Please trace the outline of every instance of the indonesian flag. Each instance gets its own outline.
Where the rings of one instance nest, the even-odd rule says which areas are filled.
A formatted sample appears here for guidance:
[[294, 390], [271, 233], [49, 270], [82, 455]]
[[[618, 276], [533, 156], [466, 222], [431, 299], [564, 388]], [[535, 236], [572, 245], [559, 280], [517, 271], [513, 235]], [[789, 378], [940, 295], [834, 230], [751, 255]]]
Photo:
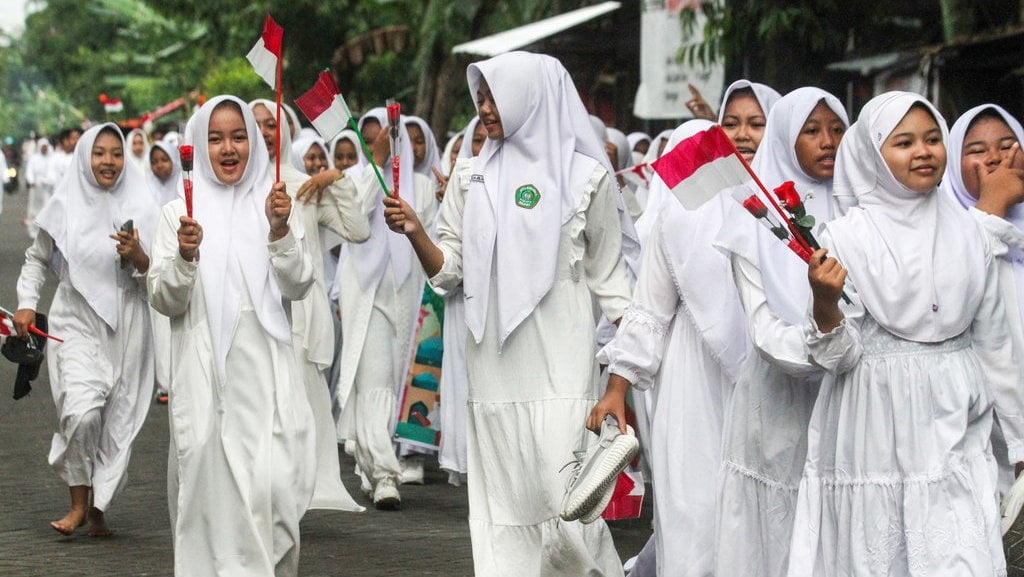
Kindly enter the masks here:
[[121, 99], [109, 99], [104, 102], [104, 108], [106, 113], [115, 113], [123, 111], [124, 107]]
[[0, 316], [0, 337], [6, 337], [11, 336], [15, 333], [15, 329], [13, 323], [10, 319], [5, 316]]
[[653, 169], [683, 206], [689, 210], [695, 210], [723, 190], [748, 182], [752, 178], [728, 137], [717, 125], [681, 141], [670, 151], [650, 164]]
[[282, 56], [283, 29], [269, 15], [265, 16], [263, 32], [260, 38], [249, 52], [247, 58], [256, 72], [272, 89], [276, 89], [277, 70], [279, 61]]
[[352, 116], [348, 107], [330, 72], [325, 70], [320, 73], [316, 82], [312, 88], [295, 100], [295, 103], [323, 138], [328, 141], [332, 139], [345, 128]]

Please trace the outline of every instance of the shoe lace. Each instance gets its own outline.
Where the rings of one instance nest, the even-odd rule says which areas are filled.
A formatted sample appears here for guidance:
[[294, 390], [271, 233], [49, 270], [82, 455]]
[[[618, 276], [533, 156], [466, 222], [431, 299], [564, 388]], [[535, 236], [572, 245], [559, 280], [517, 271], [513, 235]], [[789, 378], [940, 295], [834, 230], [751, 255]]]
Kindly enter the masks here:
[[568, 493], [574, 485], [582, 471], [583, 467], [583, 457], [586, 452], [576, 451], [574, 453], [574, 459], [566, 463], [559, 471], [560, 474], [567, 468], [571, 466], [573, 467], [572, 471], [565, 485], [565, 492]]

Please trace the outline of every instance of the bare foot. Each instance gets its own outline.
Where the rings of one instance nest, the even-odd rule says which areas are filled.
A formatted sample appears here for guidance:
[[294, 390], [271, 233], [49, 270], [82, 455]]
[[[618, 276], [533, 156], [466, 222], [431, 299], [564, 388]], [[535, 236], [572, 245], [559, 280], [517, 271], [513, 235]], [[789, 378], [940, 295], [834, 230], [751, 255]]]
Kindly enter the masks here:
[[71, 509], [62, 519], [49, 523], [53, 529], [66, 536], [72, 535], [77, 528], [85, 524], [86, 520], [86, 512], [82, 510]]
[[113, 535], [113, 531], [106, 524], [103, 512], [93, 506], [88, 513], [88, 536], [93, 537], [107, 537]]

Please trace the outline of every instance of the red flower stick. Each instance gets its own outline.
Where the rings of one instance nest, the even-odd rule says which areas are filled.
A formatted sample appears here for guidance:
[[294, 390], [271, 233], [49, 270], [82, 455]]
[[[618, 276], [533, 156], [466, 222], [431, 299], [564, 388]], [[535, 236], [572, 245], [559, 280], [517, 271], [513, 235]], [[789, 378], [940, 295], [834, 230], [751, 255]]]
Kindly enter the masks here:
[[[795, 234], [791, 236], [788, 230], [771, 215], [767, 207], [757, 194], [752, 194], [744, 198], [737, 195], [742, 189], [733, 190], [733, 197], [741, 203], [743, 207], [760, 222], [771, 230], [773, 234], [793, 252], [805, 262], [809, 263], [812, 256], [812, 250], [808, 248], [800, 241], [799, 236]], [[841, 295], [844, 302], [851, 305], [851, 301], [844, 291]]]
[[182, 145], [178, 147], [181, 161], [183, 174], [184, 194], [188, 219], [193, 217], [193, 186], [191, 174], [193, 169], [194, 147], [190, 145]]
[[393, 99], [388, 99], [386, 105], [391, 144], [393, 183], [393, 194], [395, 198], [399, 198], [400, 153], [400, 131], [399, 127], [400, 117], [400, 104]]

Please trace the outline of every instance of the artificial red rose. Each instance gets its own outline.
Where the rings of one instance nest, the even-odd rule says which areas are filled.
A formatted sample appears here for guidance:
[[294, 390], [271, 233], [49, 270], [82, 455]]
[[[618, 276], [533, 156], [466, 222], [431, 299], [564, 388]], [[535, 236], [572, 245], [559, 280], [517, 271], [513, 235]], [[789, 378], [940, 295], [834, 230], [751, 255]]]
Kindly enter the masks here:
[[768, 212], [767, 208], [763, 201], [755, 195], [751, 195], [743, 201], [742, 206], [749, 212], [757, 218], [764, 218], [767, 216]]
[[802, 201], [799, 194], [795, 188], [794, 182], [790, 181], [786, 181], [774, 190], [776, 196], [786, 209], [792, 212], [802, 204]]
[[187, 171], [192, 171], [193, 167], [194, 149], [193, 145], [180, 145], [178, 148], [182, 166], [182, 170]]

